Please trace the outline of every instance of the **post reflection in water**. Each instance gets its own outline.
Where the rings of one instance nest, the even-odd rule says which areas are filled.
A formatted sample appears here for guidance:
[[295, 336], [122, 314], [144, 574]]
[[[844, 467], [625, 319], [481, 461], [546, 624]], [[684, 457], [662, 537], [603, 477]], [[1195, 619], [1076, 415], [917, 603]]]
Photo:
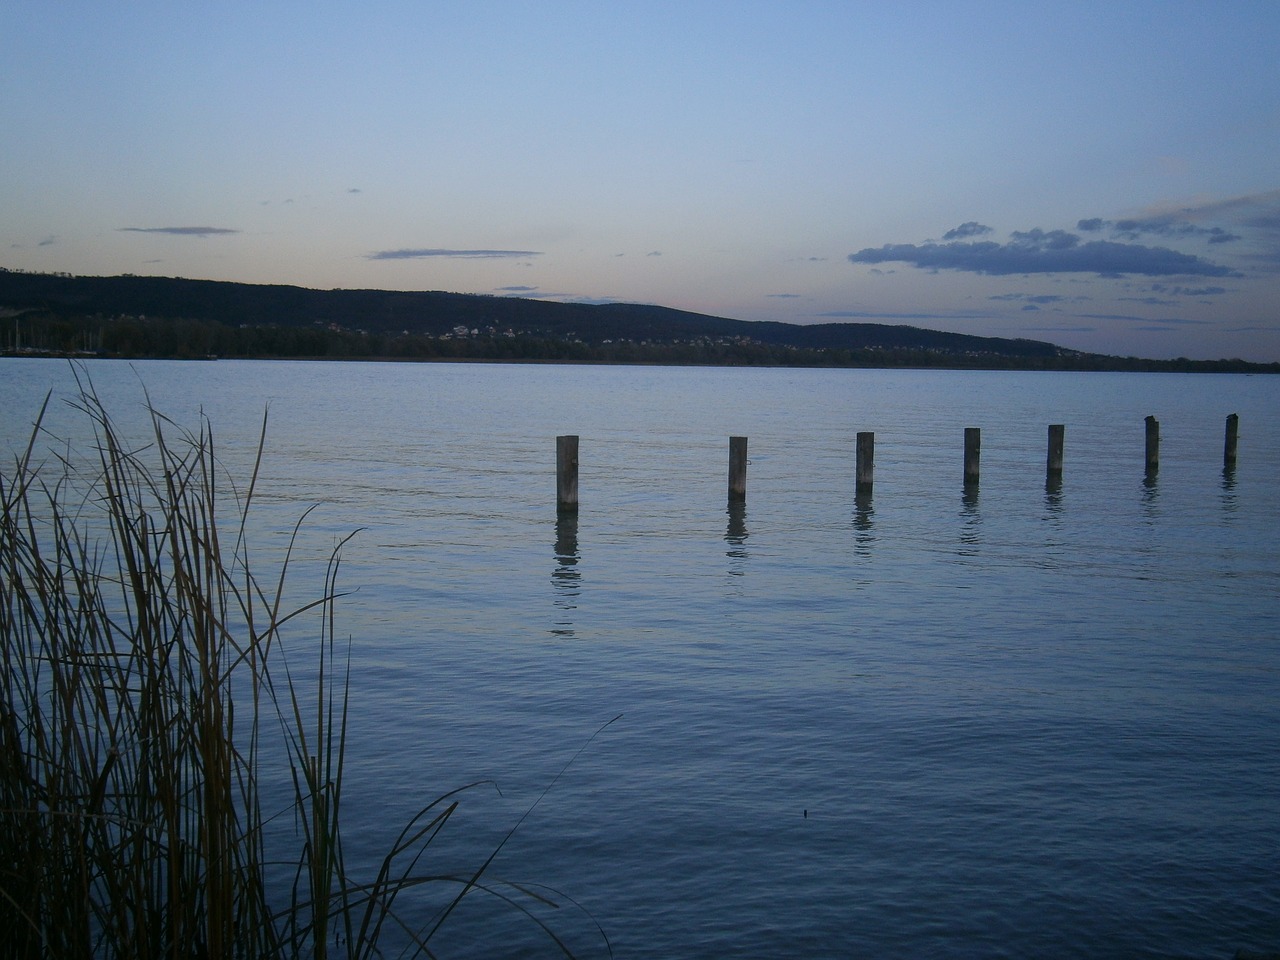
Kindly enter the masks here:
[[1142, 502], [1144, 517], [1147, 523], [1155, 521], [1159, 515], [1159, 490], [1157, 480], [1158, 474], [1154, 471], [1148, 471], [1144, 476], [1142, 483]]
[[1063, 482], [1060, 475], [1051, 475], [1046, 478], [1045, 487], [1045, 504], [1048, 517], [1060, 517], [1063, 511]]
[[965, 483], [962, 496], [961, 517], [963, 522], [960, 534], [960, 547], [958, 552], [962, 556], [976, 556], [981, 542], [981, 527], [982, 519], [979, 509], [979, 486], [975, 483]]
[[861, 554], [869, 554], [872, 545], [875, 541], [873, 522], [874, 512], [871, 495], [864, 493], [858, 493], [855, 497], [855, 507], [853, 517], [853, 525], [855, 532], [855, 550]]
[[579, 561], [578, 530], [578, 520], [576, 511], [560, 511], [557, 516], [555, 532], [556, 536], [554, 547], [556, 566], [552, 574], [552, 584], [554, 588], [554, 603], [557, 613], [550, 633], [561, 636], [574, 636], [573, 611], [577, 609], [577, 600], [580, 594], [581, 574], [577, 567]]
[[1236, 481], [1234, 464], [1223, 467], [1222, 476], [1222, 493], [1221, 500], [1224, 513], [1229, 514], [1235, 513], [1237, 509]]
[[728, 574], [732, 576], [743, 576], [745, 572], [745, 563], [748, 556], [746, 541], [749, 535], [746, 524], [746, 508], [745, 501], [730, 499], [727, 506], [727, 525], [725, 539], [727, 545], [726, 556], [729, 560]]

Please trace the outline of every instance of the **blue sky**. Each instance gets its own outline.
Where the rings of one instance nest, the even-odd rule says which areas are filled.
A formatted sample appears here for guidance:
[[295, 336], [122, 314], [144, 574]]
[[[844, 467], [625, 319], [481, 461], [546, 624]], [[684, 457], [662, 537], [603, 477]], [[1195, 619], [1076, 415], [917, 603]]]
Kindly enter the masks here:
[[214, 4], [8, 0], [0, 9], [0, 267], [92, 274], [134, 273], [325, 287], [444, 290], [587, 301], [640, 301], [749, 320], [890, 322], [985, 335], [1033, 337], [1084, 350], [1146, 357], [1280, 359], [1280, 2], [902, 2], [487, 2], [225, 2]]

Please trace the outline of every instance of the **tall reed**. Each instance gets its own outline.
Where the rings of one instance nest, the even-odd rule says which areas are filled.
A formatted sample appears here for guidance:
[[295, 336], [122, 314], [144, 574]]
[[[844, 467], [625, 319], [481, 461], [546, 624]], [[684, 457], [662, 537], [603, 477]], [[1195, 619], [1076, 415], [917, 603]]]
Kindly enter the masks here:
[[[423, 872], [420, 859], [458, 806], [458, 790], [425, 805], [393, 843], [370, 880], [353, 879], [344, 858], [342, 800], [347, 728], [347, 664], [333, 621], [342, 543], [331, 554], [318, 595], [296, 606], [285, 604], [285, 584], [299, 529], [270, 580], [259, 579], [249, 565], [249, 517], [262, 461], [265, 420], [250, 478], [242, 490], [230, 485], [232, 513], [222, 516], [224, 479], [207, 422], [194, 433], [181, 429], [148, 404], [151, 436], [135, 449], [118, 431], [84, 374], [74, 407], [90, 420], [94, 439], [86, 459], [42, 453], [47, 396], [29, 443], [0, 478], [0, 927], [0, 957], [184, 958], [374, 956], [391, 927], [410, 954], [432, 956], [432, 939], [463, 896], [486, 889], [528, 915], [554, 951], [569, 955], [569, 948], [512, 893], [481, 878], [492, 859], [462, 876]], [[427, 882], [454, 887], [432, 922], [411, 929], [397, 914], [397, 898]], [[305, 679], [290, 671], [284, 652], [286, 632], [309, 652]], [[264, 786], [292, 785], [291, 799], [269, 810]]]

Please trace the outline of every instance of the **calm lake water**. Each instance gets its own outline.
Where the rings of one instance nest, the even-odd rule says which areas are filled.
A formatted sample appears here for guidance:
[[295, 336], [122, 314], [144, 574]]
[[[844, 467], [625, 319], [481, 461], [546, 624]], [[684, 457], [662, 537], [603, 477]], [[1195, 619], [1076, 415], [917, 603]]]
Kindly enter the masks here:
[[[229, 471], [243, 479], [268, 407], [267, 459], [257, 514], [264, 543], [280, 545], [308, 505], [296, 599], [320, 592], [309, 573], [342, 535], [361, 528], [344, 552], [339, 629], [352, 638], [351, 842], [379, 848], [426, 800], [476, 779], [497, 784], [468, 792], [431, 869], [473, 868], [554, 782], [497, 858], [493, 875], [552, 887], [589, 911], [619, 958], [876, 957], [1229, 957], [1238, 949], [1280, 949], [1280, 377], [406, 364], [93, 362], [86, 369], [122, 426], [144, 440], [143, 386], [157, 407], [188, 427], [206, 413]], [[44, 393], [73, 394], [72, 370], [62, 361], [0, 360], [0, 434], [5, 452], [23, 443]], [[476, 903], [457, 913], [440, 957], [555, 955], [526, 919]], [[576, 521], [556, 521], [555, 435], [581, 435], [581, 507]], [[582, 957], [607, 955], [594, 922], [570, 904], [542, 915]], [[726, 507], [727, 437], [750, 437], [747, 503], [739, 512]], [[869, 504], [852, 497], [856, 432], [876, 432], [875, 492]], [[982, 480], [977, 492], [962, 487], [963, 429], [982, 427]], [[1045, 485], [1047, 424], [1066, 424], [1065, 474], [1059, 488]], [[1160, 474], [1143, 480], [1144, 416], [1161, 422]], [[1227, 414], [1240, 414], [1239, 466], [1223, 472], [1223, 428]], [[83, 435], [84, 423], [55, 401], [49, 426], [63, 436]], [[555, 777], [600, 727], [616, 716], [559, 778]]]

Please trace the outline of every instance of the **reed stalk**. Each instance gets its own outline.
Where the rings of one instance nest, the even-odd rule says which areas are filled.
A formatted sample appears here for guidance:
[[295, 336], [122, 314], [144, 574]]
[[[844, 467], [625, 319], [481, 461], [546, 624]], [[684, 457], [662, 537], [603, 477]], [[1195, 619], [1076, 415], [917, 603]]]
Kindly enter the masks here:
[[[333, 551], [318, 595], [291, 607], [285, 600], [286, 578], [304, 514], [274, 575], [264, 582], [249, 568], [249, 519], [263, 455], [266, 420], [250, 477], [242, 490], [229, 484], [232, 512], [222, 517], [224, 479], [207, 421], [194, 432], [182, 430], [148, 404], [151, 437], [136, 449], [122, 437], [82, 372], [81, 391], [71, 403], [91, 422], [94, 441], [87, 457], [43, 453], [47, 396], [28, 443], [0, 479], [0, 927], [0, 958], [373, 957], [391, 928], [413, 955], [430, 956], [438, 927], [414, 931], [396, 914], [397, 897], [428, 882], [454, 885], [442, 918], [467, 894], [485, 890], [533, 917], [508, 887], [480, 880], [485, 868], [464, 876], [424, 873], [420, 860], [459, 804], [455, 790], [424, 806], [393, 843], [370, 882], [349, 873], [342, 843], [342, 796], [348, 720], [348, 654], [334, 633], [342, 541]], [[293, 784], [288, 809], [264, 809], [264, 784]], [[289, 669], [288, 647], [311, 651], [305, 682]], [[534, 917], [556, 951], [570, 956], [569, 948]], [[293, 838], [282, 859], [279, 835]]]

